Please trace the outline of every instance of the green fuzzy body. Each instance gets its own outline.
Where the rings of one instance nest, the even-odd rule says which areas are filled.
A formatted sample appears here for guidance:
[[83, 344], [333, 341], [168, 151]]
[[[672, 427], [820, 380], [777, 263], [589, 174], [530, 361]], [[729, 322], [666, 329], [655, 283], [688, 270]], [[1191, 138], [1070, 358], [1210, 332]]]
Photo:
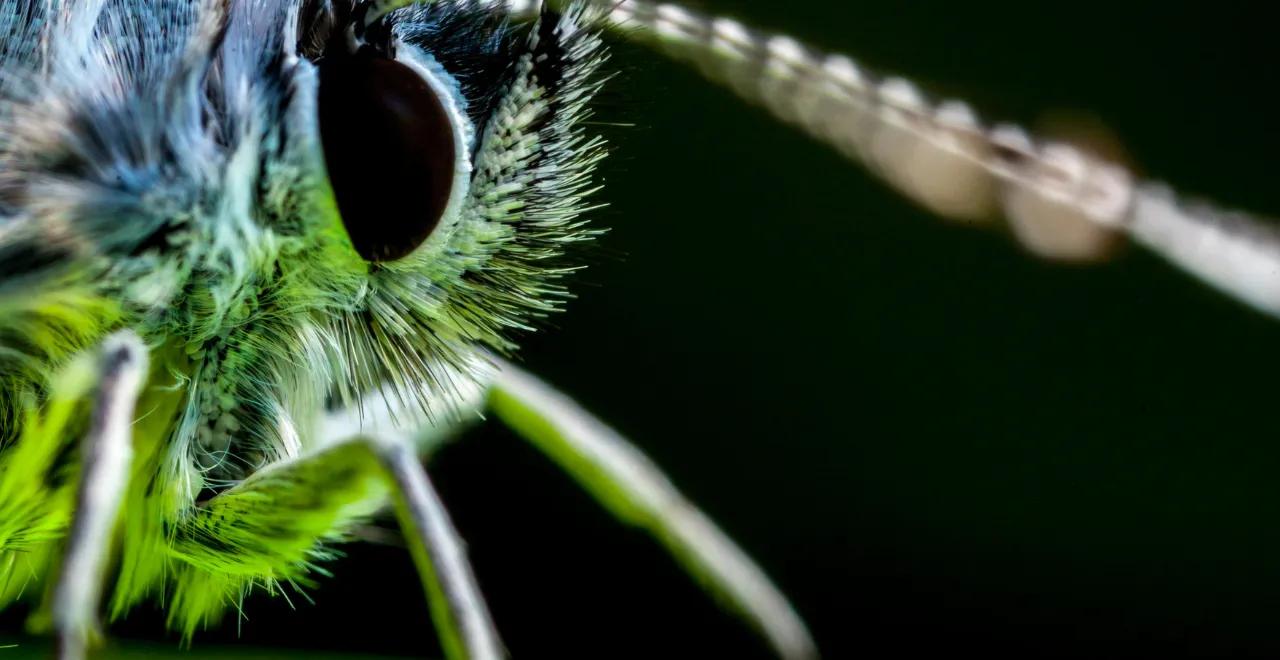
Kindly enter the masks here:
[[[253, 590], [303, 587], [349, 529], [387, 503], [378, 463], [360, 446], [317, 436], [328, 406], [351, 407], [380, 390], [392, 407], [416, 410], [421, 421], [451, 419], [454, 393], [469, 377], [475, 349], [511, 350], [510, 332], [528, 328], [567, 297], [557, 281], [572, 269], [560, 259], [567, 246], [592, 237], [579, 218], [602, 144], [580, 133], [603, 56], [576, 9], [526, 32], [510, 33], [496, 19], [445, 1], [400, 10], [397, 21], [406, 44], [449, 65], [450, 27], [466, 25], [488, 41], [491, 58], [504, 57], [489, 109], [475, 127], [474, 166], [465, 203], [412, 255], [392, 263], [367, 263], [352, 249], [327, 180], [316, 127], [316, 72], [307, 55], [324, 21], [305, 21], [310, 2], [232, 2], [223, 17], [214, 3], [168, 0], [152, 3], [66, 1], [65, 22], [44, 14], [42, 1], [5, 0], [0, 7], [0, 183], [0, 578], [0, 607], [20, 599], [43, 601], [71, 515], [79, 449], [95, 385], [91, 364], [98, 344], [110, 332], [128, 328], [150, 347], [150, 373], [136, 409], [133, 468], [121, 516], [108, 608], [114, 618], [152, 597], [167, 600], [170, 624], [186, 636], [218, 619]], [[51, 42], [49, 53], [14, 45]], [[554, 81], [542, 62], [556, 60]]]

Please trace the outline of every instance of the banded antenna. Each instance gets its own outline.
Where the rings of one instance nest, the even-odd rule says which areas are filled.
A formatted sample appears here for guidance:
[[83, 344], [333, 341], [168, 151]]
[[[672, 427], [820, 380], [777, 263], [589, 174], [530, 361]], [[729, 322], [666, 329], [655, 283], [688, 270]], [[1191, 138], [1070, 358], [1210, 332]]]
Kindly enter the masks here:
[[[674, 4], [657, 4], [643, 0], [588, 0], [600, 11], [607, 26], [627, 38], [645, 43], [674, 58], [696, 65], [705, 75], [866, 167], [913, 201], [944, 217], [966, 221], [1002, 215], [1033, 249], [1045, 256], [1064, 258], [1085, 256], [1069, 237], [1086, 231], [1123, 233], [1216, 288], [1273, 317], [1280, 317], [1280, 230], [1275, 223], [1249, 214], [1181, 201], [1166, 185], [1137, 180], [1129, 171], [1064, 143], [1036, 141], [1020, 127], [1009, 125], [984, 126], [966, 103], [954, 100], [932, 101], [907, 79], [871, 75], [843, 54], [824, 54], [788, 36], [762, 33], [731, 19], [706, 16]], [[544, 5], [536, 0], [470, 0], [523, 21]], [[1067, 242], [1034, 238], [1036, 232], [1068, 236]], [[553, 6], [568, 5], [567, 0], [551, 0]], [[385, 0], [396, 5], [409, 0]]]

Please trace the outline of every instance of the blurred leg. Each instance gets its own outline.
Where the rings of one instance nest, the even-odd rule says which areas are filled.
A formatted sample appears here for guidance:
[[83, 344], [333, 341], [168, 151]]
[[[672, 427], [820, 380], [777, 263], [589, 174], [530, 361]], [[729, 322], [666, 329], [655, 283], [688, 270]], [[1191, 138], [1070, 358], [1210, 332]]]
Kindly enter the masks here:
[[654, 464], [640, 450], [568, 398], [530, 374], [495, 358], [501, 368], [490, 391], [490, 407], [503, 421], [557, 463], [618, 518], [648, 530], [667, 547], [683, 567], [730, 604], [768, 639], [783, 658], [812, 658], [818, 655], [809, 631], [786, 598], [753, 561], [699, 509], [682, 496]]
[[132, 454], [132, 431], [136, 400], [147, 370], [147, 351], [135, 335], [121, 333], [108, 339], [103, 348], [98, 387], [88, 433], [83, 441], [81, 453], [81, 473], [74, 512], [52, 602], [53, 624], [57, 635], [58, 657], [67, 660], [83, 658], [92, 639], [98, 635], [97, 611], [102, 595], [105, 566], [112, 544], [112, 536], [129, 476]]
[[379, 440], [358, 436], [305, 456], [265, 468], [238, 485], [214, 497], [196, 513], [179, 524], [172, 552], [187, 565], [170, 606], [173, 623], [189, 636], [204, 620], [213, 620], [252, 583], [305, 582], [324, 543], [349, 539], [349, 531], [383, 506], [389, 490], [404, 537], [415, 559], [446, 656], [455, 660], [491, 660], [505, 655], [465, 553], [465, 548], [411, 445], [403, 441]]

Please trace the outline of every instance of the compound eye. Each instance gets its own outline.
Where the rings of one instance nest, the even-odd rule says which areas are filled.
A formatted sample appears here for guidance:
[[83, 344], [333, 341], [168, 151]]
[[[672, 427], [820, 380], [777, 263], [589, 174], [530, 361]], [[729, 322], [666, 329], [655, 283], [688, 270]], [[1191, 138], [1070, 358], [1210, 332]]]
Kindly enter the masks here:
[[356, 53], [335, 53], [321, 60], [318, 103], [320, 132], [327, 170], [342, 220], [357, 252], [369, 262], [394, 261], [411, 253], [429, 237], [447, 212], [458, 175], [458, 128], [440, 95], [417, 69], [364, 48]]

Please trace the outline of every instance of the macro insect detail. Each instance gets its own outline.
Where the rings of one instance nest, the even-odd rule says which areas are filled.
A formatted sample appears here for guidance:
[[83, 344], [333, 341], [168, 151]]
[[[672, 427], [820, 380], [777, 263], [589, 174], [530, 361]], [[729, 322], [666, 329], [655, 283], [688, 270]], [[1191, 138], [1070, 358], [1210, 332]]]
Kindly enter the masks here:
[[619, 518], [644, 528], [787, 658], [817, 654], [801, 619], [763, 572], [623, 438], [532, 376], [505, 362], [519, 338], [569, 298], [562, 280], [578, 268], [572, 249], [599, 234], [584, 219], [597, 203], [592, 175], [606, 148], [587, 127], [592, 99], [608, 78], [605, 32], [636, 39], [700, 66], [707, 75], [857, 160], [938, 215], [966, 219], [1006, 215], [1028, 242], [1069, 258], [1089, 239], [1054, 243], [1054, 228], [1125, 233], [1249, 304], [1274, 313], [1280, 306], [1275, 243], [1253, 218], [1178, 204], [1170, 194], [1067, 145], [1037, 144], [1015, 127], [984, 128], [963, 103], [930, 103], [905, 80], [870, 78], [849, 60], [677, 7], [625, 1], [550, 3], [449, 0], [0, 0], [0, 607], [27, 600], [33, 628], [56, 633], [61, 657], [82, 657], [98, 636], [100, 615], [117, 619], [145, 601], [164, 601], [170, 626], [187, 638], [228, 614], [251, 592], [303, 588], [362, 521], [391, 506], [417, 564], [443, 646], [451, 657], [493, 658], [505, 654], [454, 529], [418, 457], [485, 408], [527, 438]]
[[677, 494], [641, 455], [603, 427], [582, 429], [584, 415], [511, 367], [506, 400], [493, 385], [500, 354], [513, 352], [515, 335], [559, 308], [567, 295], [559, 280], [577, 268], [567, 251], [597, 233], [583, 222], [604, 143], [582, 127], [605, 76], [599, 11], [582, 4], [536, 11], [465, 2], [172, 0], [168, 2], [4, 0], [0, 14], [0, 545], [3, 602], [32, 601], [31, 627], [56, 631], [61, 657], [82, 657], [98, 634], [99, 607], [116, 619], [144, 601], [163, 600], [170, 625], [186, 638], [235, 609], [251, 591], [305, 588], [335, 542], [349, 539], [353, 527], [393, 502], [421, 575], [445, 651], [452, 657], [496, 657], [504, 653], [455, 533], [417, 458], [432, 436], [475, 416], [485, 397], [622, 517], [653, 529], [690, 570], [701, 575], [790, 655], [809, 655], [813, 646], [794, 611], [753, 564]]

